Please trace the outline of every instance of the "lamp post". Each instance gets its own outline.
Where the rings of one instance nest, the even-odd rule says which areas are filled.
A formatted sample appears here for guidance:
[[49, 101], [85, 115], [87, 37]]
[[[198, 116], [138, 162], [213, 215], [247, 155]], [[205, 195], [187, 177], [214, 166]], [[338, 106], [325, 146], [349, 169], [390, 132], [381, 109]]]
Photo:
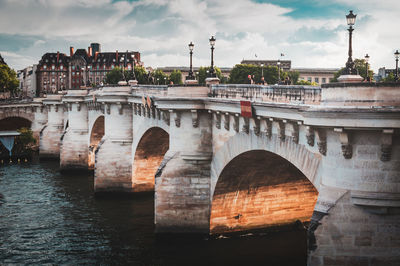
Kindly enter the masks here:
[[400, 54], [398, 50], [396, 50], [395, 54], [394, 52], [396, 62], [395, 77], [395, 78], [396, 83], [399, 79], [398, 70], [398, 66], [399, 56]]
[[264, 77], [263, 74], [263, 69], [264, 65], [265, 64], [261, 63], [262, 74], [261, 77], [263, 78]]
[[164, 85], [166, 85], [166, 79], [168, 78], [164, 77]]
[[135, 66], [135, 61], [136, 63], [134, 54], [131, 55], [132, 61], [132, 68], [133, 80], [136, 80], [135, 71], [134, 73]]
[[190, 67], [188, 75], [186, 79], [189, 80], [193, 80], [196, 78], [193, 76], [192, 61], [192, 57], [193, 53], [194, 45], [191, 41], [189, 45], [188, 45], [190, 53]]
[[277, 62], [278, 68], [278, 86], [280, 82], [280, 65], [281, 63], [279, 58]]
[[348, 56], [348, 60], [346, 63], [345, 74], [348, 75], [357, 75], [357, 71], [354, 66], [354, 63], [352, 59], [352, 34], [353, 30], [354, 30], [352, 26], [355, 24], [356, 16], [353, 12], [351, 9], [348, 15], [346, 15], [347, 24], [349, 25], [348, 32], [349, 30], [349, 45]]
[[215, 42], [216, 40], [214, 36], [212, 36], [209, 40], [209, 41], [211, 48], [211, 66], [209, 72], [209, 77], [216, 77], [214, 69], [214, 62], [213, 57]]
[[369, 82], [370, 81], [368, 73], [368, 62], [370, 57], [367, 53], [365, 56], [366, 66], [366, 74], [365, 81]]

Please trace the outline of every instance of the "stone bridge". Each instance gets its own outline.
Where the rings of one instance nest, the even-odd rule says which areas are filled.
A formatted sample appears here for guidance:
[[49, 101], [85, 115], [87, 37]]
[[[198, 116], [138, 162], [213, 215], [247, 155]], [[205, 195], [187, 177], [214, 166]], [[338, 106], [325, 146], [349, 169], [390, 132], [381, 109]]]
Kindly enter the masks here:
[[10, 117], [28, 120], [35, 134], [40, 140], [40, 157], [45, 158], [59, 158], [61, 171], [94, 169], [95, 193], [131, 193], [155, 191], [155, 223], [157, 232], [196, 233], [216, 234], [251, 230], [292, 224], [299, 220], [308, 224], [309, 265], [330, 265], [332, 261], [340, 265], [356, 262], [366, 266], [400, 262], [400, 86], [393, 84], [358, 83], [326, 84], [322, 87], [296, 86], [216, 85], [208, 87], [192, 86], [135, 86], [107, 87], [97, 90], [71, 90], [65, 95], [52, 95], [28, 104], [0, 105], [0, 123]]

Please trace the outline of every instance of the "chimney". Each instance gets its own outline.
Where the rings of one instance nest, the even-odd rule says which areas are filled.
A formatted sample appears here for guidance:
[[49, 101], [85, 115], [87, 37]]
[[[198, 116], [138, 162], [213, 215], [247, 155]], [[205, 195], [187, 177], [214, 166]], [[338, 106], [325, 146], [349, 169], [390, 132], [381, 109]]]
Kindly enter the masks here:
[[72, 57], [74, 53], [74, 47], [70, 46], [70, 56]]
[[95, 62], [97, 60], [98, 52], [96, 50], [94, 60]]
[[116, 50], [116, 61], [118, 64], [118, 50]]
[[92, 55], [92, 51], [90, 45], [88, 48], [88, 56], [91, 57]]

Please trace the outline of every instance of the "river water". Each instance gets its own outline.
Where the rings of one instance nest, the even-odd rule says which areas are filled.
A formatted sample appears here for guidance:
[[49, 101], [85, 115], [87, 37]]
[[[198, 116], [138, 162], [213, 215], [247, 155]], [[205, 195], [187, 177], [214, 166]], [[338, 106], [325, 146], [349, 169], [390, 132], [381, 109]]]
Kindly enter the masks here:
[[208, 239], [204, 237], [184, 236], [158, 236], [154, 234], [154, 198], [152, 194], [137, 196], [130, 198], [95, 198], [93, 191], [93, 176], [86, 174], [75, 174], [61, 175], [58, 171], [58, 162], [43, 162], [34, 164], [0, 166], [0, 192], [3, 196], [0, 200], [0, 265], [14, 264], [53, 265], [67, 264], [72, 265], [238, 265], [306, 265], [306, 242], [304, 230], [295, 230], [254, 235], [238, 236], [228, 238]]

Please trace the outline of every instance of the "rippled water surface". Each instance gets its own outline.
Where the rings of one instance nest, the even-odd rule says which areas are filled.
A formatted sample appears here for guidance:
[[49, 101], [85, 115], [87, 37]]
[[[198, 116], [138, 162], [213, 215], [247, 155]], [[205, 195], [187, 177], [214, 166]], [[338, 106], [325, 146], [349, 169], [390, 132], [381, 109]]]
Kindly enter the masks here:
[[58, 171], [58, 162], [45, 162], [47, 163], [4, 166], [0, 168], [0, 192], [3, 196], [0, 200], [0, 264], [30, 264], [39, 265], [43, 264], [96, 265], [234, 265], [305, 265], [306, 256], [305, 231], [271, 233], [260, 236], [248, 236], [219, 239], [165, 236], [161, 238], [154, 235], [154, 195], [148, 195], [131, 198], [95, 198], [93, 194], [93, 176], [78, 174], [61, 175]]

